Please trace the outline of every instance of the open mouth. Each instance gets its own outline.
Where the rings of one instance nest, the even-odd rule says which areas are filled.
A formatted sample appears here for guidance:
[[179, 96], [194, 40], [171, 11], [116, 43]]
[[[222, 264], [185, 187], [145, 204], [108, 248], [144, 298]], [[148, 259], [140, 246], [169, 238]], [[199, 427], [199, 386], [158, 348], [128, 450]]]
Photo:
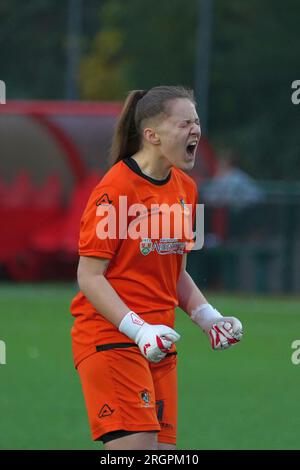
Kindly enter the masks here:
[[191, 142], [187, 145], [186, 150], [189, 156], [193, 156], [195, 155], [196, 147], [197, 149], [197, 144], [198, 142], [196, 141], [192, 141], [194, 142]]

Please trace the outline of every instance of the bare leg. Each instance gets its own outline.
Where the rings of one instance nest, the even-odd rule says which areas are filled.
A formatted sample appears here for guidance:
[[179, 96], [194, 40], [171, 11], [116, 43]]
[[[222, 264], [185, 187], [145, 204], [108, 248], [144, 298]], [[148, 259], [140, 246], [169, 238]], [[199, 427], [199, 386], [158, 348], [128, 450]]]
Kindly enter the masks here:
[[137, 433], [126, 436], [107, 442], [104, 446], [105, 450], [158, 450], [157, 437], [157, 432], [139, 432]]
[[158, 444], [158, 450], [168, 450], [173, 451], [171, 450], [176, 450], [176, 446], [175, 444], [159, 443]]

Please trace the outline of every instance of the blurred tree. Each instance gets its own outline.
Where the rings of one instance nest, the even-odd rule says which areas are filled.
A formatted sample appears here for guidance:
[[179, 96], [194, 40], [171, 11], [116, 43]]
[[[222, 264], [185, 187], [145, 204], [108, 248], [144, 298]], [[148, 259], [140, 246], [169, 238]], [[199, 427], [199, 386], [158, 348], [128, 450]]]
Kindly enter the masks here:
[[[300, 1], [288, 0], [289, 8], [279, 0], [253, 0], [247, 3], [236, 0], [214, 0], [212, 78], [210, 90], [209, 136], [213, 141], [231, 146], [241, 155], [240, 165], [255, 177], [266, 178], [300, 178], [299, 156], [300, 134], [297, 130], [300, 108], [291, 104], [291, 82], [299, 77], [298, 59], [300, 51], [300, 37], [297, 24], [300, 13]], [[123, 99], [125, 89], [148, 88], [157, 84], [182, 84], [194, 87], [196, 24], [196, 0], [185, 2], [181, 0], [154, 0], [150, 3], [137, 0], [127, 0], [126, 5], [120, 0], [106, 0], [101, 11], [102, 27], [87, 57], [82, 64], [82, 91], [85, 98], [96, 98]]]
[[[299, 64], [300, 40], [298, 21], [300, 14], [300, 1], [290, 0], [284, 3], [280, 0], [253, 0], [249, 2], [237, 0], [214, 0], [213, 44], [208, 131], [211, 140], [234, 147], [240, 154], [242, 167], [256, 177], [267, 178], [300, 178], [299, 150], [300, 146], [300, 135], [298, 128], [300, 105], [296, 106], [291, 103], [291, 82], [300, 78]], [[158, 84], [182, 84], [193, 87], [195, 71], [195, 46], [197, 26], [197, 0], [154, 0], [147, 2], [135, 0], [87, 0], [82, 3], [82, 26], [81, 49], [83, 55], [81, 65], [81, 94], [84, 99], [123, 99], [127, 90], [137, 88], [149, 88]], [[16, 0], [0, 0], [0, 37], [1, 59], [0, 78], [7, 84], [7, 98], [52, 99], [63, 99], [65, 89], [67, 12], [67, 0], [30, 0], [23, 2]]]
[[[154, 0], [150, 2], [142, 2], [138, 0], [130, 0], [125, 3], [121, 0], [107, 0], [104, 4], [101, 12], [102, 28], [93, 44], [89, 54], [82, 64], [82, 89], [84, 97], [88, 98], [103, 97], [105, 91], [102, 86], [104, 82], [112, 85], [108, 86], [108, 98], [123, 99], [125, 90], [139, 88], [149, 88], [158, 84], [173, 84], [184, 83], [193, 87], [194, 73], [194, 52], [196, 32], [196, 2], [192, 0], [186, 3], [181, 0]], [[108, 39], [116, 40], [114, 44], [108, 44]], [[99, 76], [99, 84], [97, 88], [97, 76]]]
[[122, 46], [123, 38], [121, 32], [116, 29], [104, 30], [98, 33], [93, 43], [93, 52], [85, 57], [82, 61], [81, 72], [81, 88], [82, 96], [88, 99], [113, 100], [124, 97], [129, 85], [126, 77], [127, 73], [128, 59], [124, 58], [122, 52]]

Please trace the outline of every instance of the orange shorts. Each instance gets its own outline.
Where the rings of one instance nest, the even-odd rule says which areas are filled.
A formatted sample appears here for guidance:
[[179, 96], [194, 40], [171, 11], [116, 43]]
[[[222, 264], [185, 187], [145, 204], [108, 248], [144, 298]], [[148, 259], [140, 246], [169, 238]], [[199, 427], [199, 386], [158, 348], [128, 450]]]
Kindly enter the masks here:
[[114, 431], [122, 430], [127, 431], [158, 431], [158, 442], [176, 444], [177, 416], [177, 373], [176, 369], [177, 361], [176, 353], [172, 353], [160, 362], [156, 364], [148, 362], [141, 354], [137, 346], [122, 348], [115, 348], [97, 352], [86, 358], [79, 363], [78, 368], [87, 409], [92, 436], [94, 440], [99, 440], [104, 434]]

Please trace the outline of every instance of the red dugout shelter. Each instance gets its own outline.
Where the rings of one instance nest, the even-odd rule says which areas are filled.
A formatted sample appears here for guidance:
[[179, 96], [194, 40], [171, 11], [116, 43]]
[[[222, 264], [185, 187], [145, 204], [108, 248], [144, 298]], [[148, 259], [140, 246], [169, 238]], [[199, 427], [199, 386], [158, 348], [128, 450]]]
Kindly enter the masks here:
[[[0, 218], [1, 222], [0, 241], [0, 264], [2, 268], [2, 276], [20, 280], [35, 280], [48, 278], [75, 277], [77, 257], [77, 245], [80, 217], [91, 189], [95, 186], [108, 167], [107, 157], [116, 119], [122, 107], [121, 103], [22, 101], [13, 101], [0, 106], [0, 139], [1, 143], [0, 174]], [[199, 185], [203, 178], [209, 177], [214, 173], [216, 165], [213, 151], [206, 140], [202, 138], [199, 150], [199, 157], [192, 175]]]

